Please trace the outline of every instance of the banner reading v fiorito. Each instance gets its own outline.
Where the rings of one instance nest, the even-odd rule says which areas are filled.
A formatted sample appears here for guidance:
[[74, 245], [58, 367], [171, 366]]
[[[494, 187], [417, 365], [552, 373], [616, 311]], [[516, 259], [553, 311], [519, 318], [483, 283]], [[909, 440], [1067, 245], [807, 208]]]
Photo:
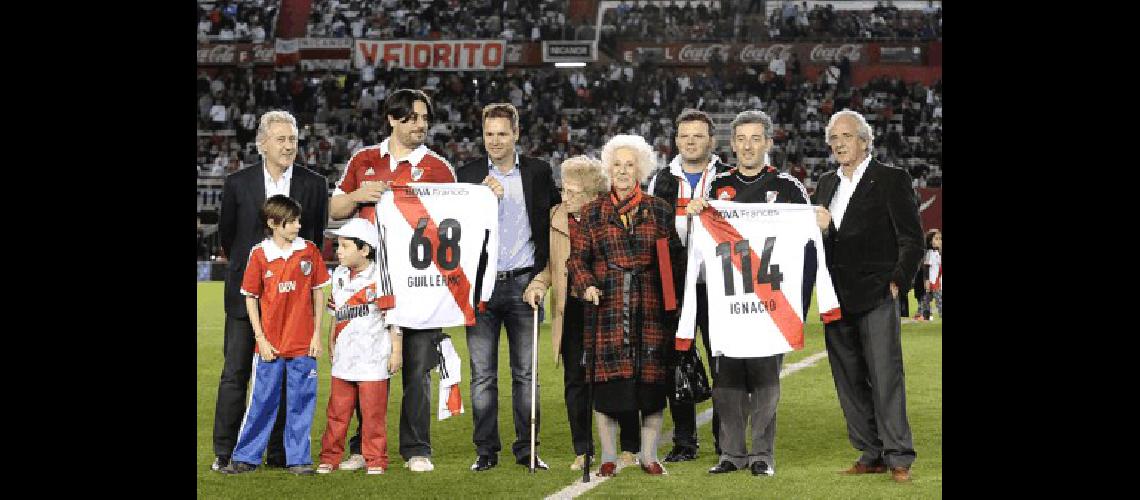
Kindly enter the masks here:
[[409, 70], [457, 71], [490, 70], [503, 70], [506, 48], [506, 40], [444, 40], [428, 41], [406, 40], [369, 40], [357, 39], [353, 45], [353, 63], [355, 68], [362, 68], [366, 65], [380, 66], [382, 62], [388, 61], [389, 66]]

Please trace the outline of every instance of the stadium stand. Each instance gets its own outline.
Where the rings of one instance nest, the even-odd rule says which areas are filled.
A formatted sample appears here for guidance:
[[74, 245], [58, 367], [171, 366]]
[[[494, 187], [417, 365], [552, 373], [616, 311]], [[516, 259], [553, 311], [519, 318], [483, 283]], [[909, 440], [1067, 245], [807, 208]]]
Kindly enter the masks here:
[[[822, 138], [829, 114], [847, 107], [865, 114], [875, 130], [874, 157], [910, 170], [917, 188], [942, 186], [941, 2], [696, 1], [584, 2], [596, 10], [576, 13], [574, 1], [510, 0], [506, 2], [441, 0], [312, 0], [305, 29], [309, 40], [343, 39], [347, 48], [353, 39], [406, 40], [497, 39], [521, 46], [552, 40], [594, 39], [594, 23], [601, 18], [597, 59], [583, 68], [555, 68], [548, 64], [504, 64], [501, 71], [410, 71], [395, 64], [357, 65], [346, 57], [333, 67], [274, 64], [272, 54], [254, 64], [217, 64], [211, 59], [219, 47], [259, 46], [250, 26], [264, 30], [266, 51], [271, 49], [281, 0], [198, 2], [199, 60], [197, 79], [197, 209], [207, 234], [217, 217], [223, 175], [259, 162], [253, 140], [259, 115], [274, 108], [291, 111], [301, 124], [298, 161], [335, 182], [354, 151], [384, 139], [382, 108], [388, 93], [397, 88], [421, 88], [433, 97], [437, 117], [430, 128], [427, 144], [456, 165], [481, 154], [479, 118], [483, 104], [510, 101], [521, 111], [519, 149], [555, 164], [574, 154], [597, 154], [606, 138], [619, 133], [641, 134], [657, 149], [660, 168], [675, 154], [673, 120], [685, 107], [709, 111], [717, 125], [717, 154], [731, 162], [729, 121], [741, 109], [764, 109], [777, 124], [770, 164], [801, 178], [810, 189], [822, 174], [836, 167]], [[783, 56], [745, 62], [747, 51], [754, 47], [783, 48]], [[682, 59], [695, 49], [705, 58], [680, 64], [661, 55]], [[207, 238], [210, 255], [217, 255], [216, 243]]]

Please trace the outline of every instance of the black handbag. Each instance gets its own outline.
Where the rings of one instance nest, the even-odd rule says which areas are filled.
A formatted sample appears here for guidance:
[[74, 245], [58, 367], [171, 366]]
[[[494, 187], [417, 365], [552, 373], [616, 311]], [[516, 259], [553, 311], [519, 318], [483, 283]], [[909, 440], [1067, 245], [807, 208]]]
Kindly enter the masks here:
[[678, 354], [678, 363], [675, 370], [674, 398], [676, 402], [695, 404], [705, 401], [712, 397], [712, 390], [710, 386], [700, 357], [695, 348]]

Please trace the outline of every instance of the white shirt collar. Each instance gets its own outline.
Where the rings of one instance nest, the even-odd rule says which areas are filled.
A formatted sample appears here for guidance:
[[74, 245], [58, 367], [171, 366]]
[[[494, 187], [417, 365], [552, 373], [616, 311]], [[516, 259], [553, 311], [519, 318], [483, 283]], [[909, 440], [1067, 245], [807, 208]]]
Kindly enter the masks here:
[[[390, 170], [394, 172], [400, 162], [406, 160], [414, 166], [419, 164], [428, 151], [426, 145], [422, 144], [414, 149], [403, 158], [389, 158], [389, 164]], [[389, 144], [390, 136], [380, 143], [379, 148], [381, 157], [390, 156]]]
[[[291, 181], [293, 170], [293, 165], [290, 165], [283, 173], [281, 177], [282, 181]], [[268, 169], [267, 165], [263, 165], [263, 170], [264, 176], [267, 182], [272, 183], [274, 182]]]
[[294, 252], [304, 250], [306, 245], [304, 239], [299, 236], [294, 239], [290, 248], [286, 251], [279, 248], [273, 241], [271, 237], [264, 239], [261, 244], [266, 257], [267, 261], [271, 262], [279, 258], [287, 260]]
[[[851, 181], [854, 185], [858, 183], [865, 172], [872, 157], [868, 154], [866, 158], [858, 165], [853, 173]], [[842, 171], [842, 167], [840, 167], [839, 175], [842, 181], [847, 182], [847, 178]]]
[[520, 156], [516, 149], [515, 160], [512, 169], [505, 174], [498, 170], [488, 154], [488, 162], [489, 170], [493, 171], [497, 171], [499, 174], [504, 176], [509, 175], [514, 171], [520, 169]]
[[376, 265], [375, 262], [371, 262], [363, 271], [354, 275], [352, 274], [352, 270], [345, 265], [346, 272], [349, 278], [350, 282], [363, 278], [371, 279], [373, 271]]

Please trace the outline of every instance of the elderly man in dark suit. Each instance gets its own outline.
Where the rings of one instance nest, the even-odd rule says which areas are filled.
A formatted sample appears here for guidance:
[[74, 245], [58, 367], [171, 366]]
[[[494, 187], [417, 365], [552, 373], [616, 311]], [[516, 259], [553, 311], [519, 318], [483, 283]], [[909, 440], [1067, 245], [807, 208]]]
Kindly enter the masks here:
[[905, 294], [914, 277], [923, 254], [923, 238], [916, 200], [909, 173], [871, 159], [873, 131], [861, 115], [847, 109], [832, 115], [824, 134], [841, 168], [822, 176], [812, 201], [823, 209], [817, 209], [828, 265], [842, 307], [842, 319], [825, 325], [825, 341], [840, 404], [846, 419], [850, 443], [863, 454], [844, 474], [891, 473], [895, 482], [909, 482], [910, 468], [916, 456], [906, 412], [900, 317], [897, 297]]
[[[298, 149], [296, 120], [289, 112], [269, 111], [260, 118], [256, 142], [263, 163], [229, 174], [224, 182], [219, 224], [219, 238], [229, 262], [225, 283], [224, 367], [220, 379], [216, 404], [213, 440], [216, 459], [211, 468], [216, 471], [228, 465], [244, 413], [254, 351], [254, 334], [245, 306], [244, 300], [239, 291], [251, 248], [267, 236], [259, 212], [268, 197], [278, 194], [288, 195], [302, 206], [300, 236], [321, 248], [328, 217], [328, 181], [322, 176], [294, 163]], [[286, 410], [282, 396], [282, 405], [270, 437], [266, 461], [269, 466], [286, 467], [282, 432]]]

